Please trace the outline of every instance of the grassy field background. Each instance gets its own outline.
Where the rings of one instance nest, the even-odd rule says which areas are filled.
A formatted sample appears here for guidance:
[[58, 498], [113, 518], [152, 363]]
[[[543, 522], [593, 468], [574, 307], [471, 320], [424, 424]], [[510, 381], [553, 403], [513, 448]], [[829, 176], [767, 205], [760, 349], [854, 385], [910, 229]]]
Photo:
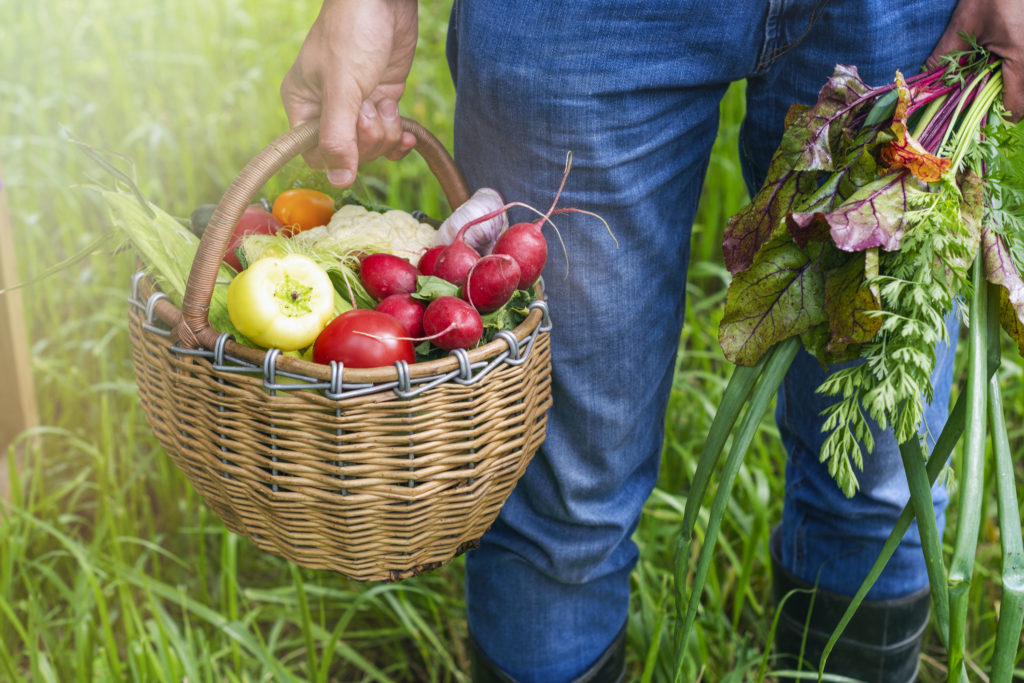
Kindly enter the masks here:
[[[18, 440], [26, 459], [19, 470], [7, 459], [12, 500], [0, 504], [0, 681], [468, 681], [461, 561], [400, 584], [364, 586], [328, 573], [299, 570], [225, 531], [158, 447], [138, 406], [128, 347], [126, 305], [133, 255], [119, 247], [86, 185], [103, 180], [95, 165], [68, 141], [68, 133], [132, 160], [142, 193], [173, 215], [186, 216], [199, 203], [214, 202], [247, 159], [287, 127], [277, 89], [318, 9], [317, 1], [250, 4], [239, 0], [139, 3], [126, 0], [0, 2], [0, 156], [12, 219], [42, 426]], [[636, 535], [643, 554], [634, 575], [634, 602], [629, 624], [630, 680], [666, 680], [672, 628], [672, 555], [692, 470], [729, 372], [715, 341], [727, 276], [721, 265], [719, 244], [725, 220], [745, 199], [734, 147], [742, 110], [742, 86], [736, 86], [723, 103], [722, 126], [695, 231], [688, 315], [668, 417], [662, 475]], [[783, 458], [771, 421], [767, 419], [738, 479], [689, 650], [684, 681], [754, 680], [767, 651], [773, 607], [769, 597], [767, 533], [781, 511]], [[422, 0], [421, 43], [402, 109], [449, 143], [453, 93], [442, 54], [449, 1]], [[440, 215], [444, 202], [419, 159], [368, 164], [361, 172], [362, 191], [392, 205]], [[974, 671], [985, 669], [998, 602], [998, 528], [984, 528], [972, 606], [971, 654]], [[1013, 444], [1021, 452], [1024, 405], [1020, 364], [1007, 361], [1002, 369]], [[931, 635], [922, 669], [925, 681], [945, 676]]]

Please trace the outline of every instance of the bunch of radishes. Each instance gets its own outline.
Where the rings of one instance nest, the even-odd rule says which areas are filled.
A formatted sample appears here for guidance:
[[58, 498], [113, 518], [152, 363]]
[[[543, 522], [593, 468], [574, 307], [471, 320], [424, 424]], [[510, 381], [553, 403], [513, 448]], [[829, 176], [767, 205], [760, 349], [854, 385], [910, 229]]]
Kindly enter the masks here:
[[[395, 347], [399, 359], [408, 359], [414, 342], [427, 341], [441, 349], [471, 348], [479, 342], [484, 330], [482, 315], [497, 311], [509, 302], [516, 290], [527, 290], [537, 282], [547, 259], [547, 244], [540, 230], [548, 215], [535, 222], [512, 225], [499, 235], [490, 254], [482, 255], [466, 243], [465, 235], [470, 228], [504, 213], [510, 205], [503, 206], [464, 224], [449, 244], [441, 244], [427, 250], [415, 266], [402, 258], [388, 253], [376, 253], [363, 257], [360, 262], [360, 279], [365, 289], [378, 303], [374, 311], [381, 316], [386, 315], [397, 320], [401, 327], [389, 333], [383, 320], [366, 315], [366, 311], [353, 311], [342, 315], [328, 326], [313, 348], [313, 360], [320, 363], [349, 358], [350, 367], [353, 355], [365, 356], [362, 347], [375, 342]], [[363, 332], [363, 340], [353, 340], [360, 348], [359, 354], [339, 353], [337, 335], [330, 331], [332, 325], [349, 329], [353, 326], [346, 318], [358, 317], [373, 329]], [[430, 299], [419, 291], [423, 275], [439, 278], [456, 287], [457, 295], [446, 294]], [[406, 343], [395, 345], [396, 338]]]
[[[312, 349], [315, 362], [341, 361], [354, 368], [389, 364], [395, 360], [414, 358], [413, 344], [428, 341], [435, 347], [446, 350], [474, 347], [484, 334], [484, 316], [500, 311], [520, 291], [527, 291], [538, 281], [547, 261], [548, 247], [541, 229], [554, 213], [575, 212], [594, 216], [607, 223], [597, 215], [577, 208], [556, 208], [571, 166], [570, 154], [558, 191], [546, 214], [520, 202], [505, 203], [497, 192], [485, 187], [455, 211], [436, 233], [439, 243], [422, 254], [416, 265], [389, 253], [375, 253], [360, 259], [360, 279], [367, 293], [378, 302], [371, 317], [365, 309], [342, 314], [326, 328]], [[345, 341], [364, 350], [369, 341], [386, 345], [395, 353], [379, 355], [360, 352], [355, 366], [352, 355], [338, 354], [337, 334], [332, 333], [332, 326], [346, 327]], [[507, 226], [506, 211], [515, 206], [524, 207], [539, 215], [538, 220]], [[361, 329], [345, 318], [359, 316], [364, 325]], [[440, 288], [430, 285], [436, 278], [450, 283]]]

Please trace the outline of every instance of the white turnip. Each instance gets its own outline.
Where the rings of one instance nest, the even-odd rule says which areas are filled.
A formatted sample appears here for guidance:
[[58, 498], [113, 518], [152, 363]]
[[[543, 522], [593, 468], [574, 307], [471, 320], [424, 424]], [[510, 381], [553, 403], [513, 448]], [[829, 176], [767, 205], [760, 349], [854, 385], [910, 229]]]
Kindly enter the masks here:
[[481, 255], [489, 255], [498, 237], [508, 226], [508, 221], [503, 209], [505, 202], [501, 195], [493, 188], [478, 188], [469, 199], [460, 206], [444, 221], [435, 234], [435, 245], [446, 245], [451, 243], [464, 225], [484, 214], [492, 214], [496, 208], [502, 210], [485, 221], [474, 224], [473, 228], [465, 233], [462, 237], [464, 241]]

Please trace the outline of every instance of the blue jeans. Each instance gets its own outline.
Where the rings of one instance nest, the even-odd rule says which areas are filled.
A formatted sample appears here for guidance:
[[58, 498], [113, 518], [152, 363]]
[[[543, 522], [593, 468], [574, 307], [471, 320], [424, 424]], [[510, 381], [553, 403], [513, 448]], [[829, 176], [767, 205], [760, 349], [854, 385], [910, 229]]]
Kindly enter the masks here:
[[[742, 131], [741, 152], [747, 186], [756, 191], [780, 136], [786, 110], [793, 101], [812, 102], [836, 63], [856, 64], [867, 83], [890, 83], [896, 67], [913, 74], [928, 55], [952, 11], [952, 0], [878, 1], [744, 0], [713, 2], [690, 0], [455, 0], [449, 35], [449, 60], [456, 85], [455, 156], [471, 187], [493, 186], [506, 197], [546, 209], [558, 187], [568, 150], [574, 153], [572, 171], [559, 205], [596, 211], [611, 224], [618, 246], [597, 220], [574, 213], [555, 217], [566, 252], [546, 227], [551, 253], [544, 276], [553, 320], [553, 403], [546, 441], [478, 549], [466, 557], [469, 631], [486, 654], [518, 681], [569, 681], [597, 660], [627, 619], [630, 572], [638, 556], [631, 536], [658, 475], [665, 413], [682, 322], [691, 226], [717, 127], [719, 102], [731, 81], [748, 78], [748, 115]], [[778, 421], [789, 456], [786, 503], [781, 525], [783, 562], [795, 574], [847, 595], [854, 593], [908, 496], [897, 449], [883, 434], [861, 477], [861, 493], [847, 501], [818, 460], [822, 399], [813, 394], [823, 376], [813, 359], [801, 354], [779, 395]], [[910, 534], [870, 597], [883, 598], [912, 593], [927, 584], [916, 530]], [[942, 353], [930, 429], [941, 431], [950, 385], [951, 353]], [[936, 490], [937, 512], [944, 511], [944, 492]]]

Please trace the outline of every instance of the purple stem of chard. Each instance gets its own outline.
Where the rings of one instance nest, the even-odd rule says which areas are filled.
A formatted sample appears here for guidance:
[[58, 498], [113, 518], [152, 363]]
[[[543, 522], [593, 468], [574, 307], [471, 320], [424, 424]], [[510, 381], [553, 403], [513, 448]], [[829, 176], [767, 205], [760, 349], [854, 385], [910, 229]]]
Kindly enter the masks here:
[[931, 118], [919, 139], [920, 143], [930, 152], [934, 154], [938, 154], [938, 148], [952, 119], [958, 108], [960, 99], [954, 96], [948, 99]]
[[[971, 119], [975, 105], [979, 100], [982, 92], [986, 89], [992, 74], [991, 61], [986, 70], [975, 77], [972, 81], [966, 92], [961, 96], [954, 114], [956, 124], [961, 126]], [[946, 143], [955, 132], [953, 125], [946, 125], [942, 138], [938, 144], [939, 148], [945, 147]], [[984, 107], [986, 111], [991, 106], [991, 102], [982, 102], [980, 106]]]
[[926, 106], [932, 102], [951, 93], [956, 92], [957, 88], [950, 86], [939, 88], [939, 89], [923, 91], [920, 95], [915, 97], [908, 109], [908, 115], [909, 115]]
[[[924, 70], [905, 79], [907, 85], [914, 85], [920, 87], [926, 87], [937, 81], [942, 79], [946, 74], [948, 67], [944, 64], [932, 69]], [[896, 84], [890, 84], [886, 89], [891, 89]]]
[[949, 135], [950, 128], [962, 119], [961, 113], [970, 108], [989, 80], [990, 73], [987, 66], [986, 71], [979, 74], [965, 87], [959, 84], [951, 86], [946, 85], [929, 92], [926, 96], [915, 100], [908, 109], [908, 115], [933, 101], [938, 97], [949, 96], [935, 112], [930, 114], [930, 119], [924, 122], [924, 127], [917, 139], [926, 150], [937, 155]]

